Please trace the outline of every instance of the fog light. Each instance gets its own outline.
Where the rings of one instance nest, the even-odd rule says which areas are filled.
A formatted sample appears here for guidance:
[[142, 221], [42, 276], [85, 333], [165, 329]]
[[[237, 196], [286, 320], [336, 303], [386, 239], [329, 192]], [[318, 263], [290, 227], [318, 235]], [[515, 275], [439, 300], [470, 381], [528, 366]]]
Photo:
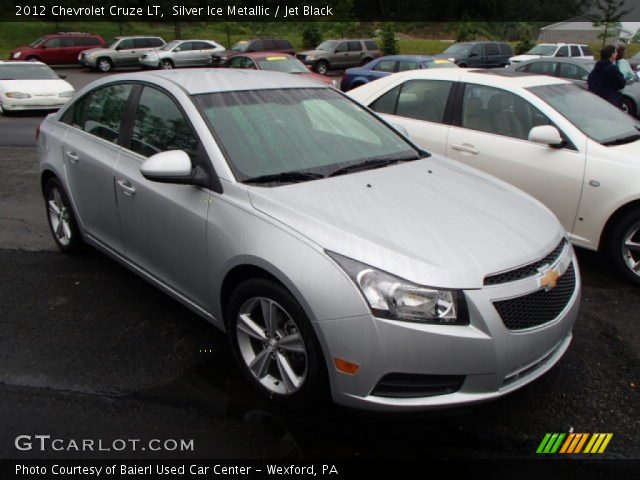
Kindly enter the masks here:
[[354, 375], [359, 371], [359, 365], [339, 358], [334, 358], [334, 362], [337, 370], [343, 373]]

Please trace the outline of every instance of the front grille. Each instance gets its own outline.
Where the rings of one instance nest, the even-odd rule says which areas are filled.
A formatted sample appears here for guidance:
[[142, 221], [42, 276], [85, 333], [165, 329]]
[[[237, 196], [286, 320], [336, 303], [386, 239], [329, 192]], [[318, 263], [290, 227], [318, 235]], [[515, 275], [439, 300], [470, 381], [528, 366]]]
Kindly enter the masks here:
[[373, 390], [372, 395], [376, 396], [394, 398], [417, 398], [454, 393], [460, 389], [466, 377], [463, 375], [428, 375], [396, 373], [392, 373], [386, 375], [381, 379]]
[[539, 269], [544, 266], [553, 264], [560, 256], [567, 242], [564, 238], [553, 251], [539, 261], [508, 271], [487, 276], [484, 280], [484, 285], [495, 285], [505, 283], [512, 282], [535, 275], [539, 273]]
[[296, 54], [296, 56], [300, 61], [304, 62], [306, 59], [306, 55]]
[[576, 279], [574, 267], [571, 263], [569, 267], [559, 279], [556, 287], [548, 291], [543, 289], [527, 295], [507, 300], [497, 301], [493, 303], [505, 326], [510, 330], [520, 330], [535, 327], [553, 321], [567, 305], [572, 296], [576, 286]]

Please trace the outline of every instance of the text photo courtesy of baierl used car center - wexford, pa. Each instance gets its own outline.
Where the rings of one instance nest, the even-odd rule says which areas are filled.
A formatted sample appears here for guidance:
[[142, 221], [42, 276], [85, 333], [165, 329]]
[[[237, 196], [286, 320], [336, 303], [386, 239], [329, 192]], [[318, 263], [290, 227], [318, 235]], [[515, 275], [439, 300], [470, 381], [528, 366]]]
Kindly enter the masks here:
[[472, 474], [473, 478], [638, 478], [640, 465], [640, 0], [487, 1], [383, 0], [135, 1], [44, 0], [0, 4], [0, 379], [0, 478], [210, 478], [218, 476], [356, 478], [362, 474], [419, 475], [423, 471]]

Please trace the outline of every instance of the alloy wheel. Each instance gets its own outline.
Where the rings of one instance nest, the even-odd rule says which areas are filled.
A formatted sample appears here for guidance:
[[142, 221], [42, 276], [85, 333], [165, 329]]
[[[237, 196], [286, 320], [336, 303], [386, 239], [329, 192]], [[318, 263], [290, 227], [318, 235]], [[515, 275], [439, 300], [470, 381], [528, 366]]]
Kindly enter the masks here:
[[284, 308], [272, 299], [261, 297], [255, 297], [246, 301], [239, 310], [236, 323], [237, 337], [238, 344], [241, 355], [249, 371], [269, 392], [284, 395], [289, 395], [301, 390], [307, 376], [308, 360], [305, 345], [297, 324]]
[[111, 65], [110, 61], [106, 59], [103, 59], [98, 62], [98, 66], [99, 70], [103, 72], [107, 72], [111, 70]]
[[60, 190], [56, 187], [51, 188], [47, 199], [49, 218], [52, 230], [58, 242], [63, 246], [67, 246], [71, 243], [72, 236], [70, 212], [65, 205]]
[[630, 271], [637, 276], [640, 277], [640, 222], [637, 222], [629, 228], [623, 237], [622, 250], [623, 259]]

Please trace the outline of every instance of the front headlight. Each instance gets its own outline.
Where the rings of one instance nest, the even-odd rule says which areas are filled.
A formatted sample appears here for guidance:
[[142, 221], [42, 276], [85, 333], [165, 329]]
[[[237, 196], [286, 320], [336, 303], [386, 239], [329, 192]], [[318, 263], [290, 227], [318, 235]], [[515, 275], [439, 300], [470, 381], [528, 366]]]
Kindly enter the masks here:
[[14, 53], [12, 58], [15, 59], [16, 59], [20, 58], [21, 54], [21, 52], [16, 52]]
[[469, 325], [469, 319], [463, 292], [456, 290], [446, 290], [420, 286], [387, 273], [333, 252], [326, 253], [346, 272], [359, 289], [368, 303], [373, 315], [379, 317], [407, 321], [448, 325]]
[[31, 95], [26, 93], [20, 92], [8, 92], [5, 94], [7, 98], [22, 99], [31, 98]]
[[305, 60], [308, 61], [312, 61], [316, 59], [316, 56], [314, 55], [307, 55]]
[[70, 91], [66, 91], [59, 94], [60, 97], [67, 98], [71, 98], [75, 92], [74, 90], [68, 90]]
[[338, 81], [334, 79], [332, 80], [331, 81], [331, 86], [334, 88], [338, 88]]

